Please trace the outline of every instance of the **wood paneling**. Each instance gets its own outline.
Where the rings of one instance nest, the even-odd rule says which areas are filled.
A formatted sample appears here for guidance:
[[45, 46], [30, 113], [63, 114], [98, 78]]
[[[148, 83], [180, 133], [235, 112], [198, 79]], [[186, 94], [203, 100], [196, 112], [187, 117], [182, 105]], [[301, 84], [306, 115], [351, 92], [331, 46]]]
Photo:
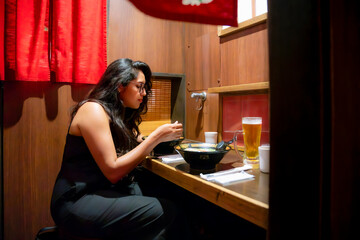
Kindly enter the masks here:
[[203, 134], [204, 122], [204, 110], [202, 110], [198, 111], [199, 103], [195, 101], [196, 100], [190, 97], [192, 92], [186, 91], [186, 130], [185, 128], [186, 135], [188, 139], [199, 140], [203, 140], [204, 138]]
[[[276, 14], [269, 10], [268, 19], [269, 24], [270, 76], [270, 107], [271, 111], [270, 118], [271, 133], [270, 138], [271, 149], [270, 158], [270, 187], [271, 191], [270, 196], [269, 231], [270, 239], [286, 239], [289, 235], [293, 239], [329, 239], [327, 238], [317, 238], [320, 234], [321, 184], [321, 176], [320, 162], [324, 152], [322, 135], [324, 119], [321, 100], [323, 92], [320, 86], [324, 80], [321, 76], [321, 50], [319, 37], [318, 18], [316, 8], [317, 2], [307, 1], [301, 1], [294, 4], [283, 1], [277, 3], [270, 1], [270, 10], [276, 9]], [[312, 165], [305, 171], [299, 167], [301, 162]], [[299, 153], [299, 146], [306, 146], [306, 154]], [[308, 18], [305, 25], [302, 18]], [[287, 18], [287, 22], [282, 20]]]
[[221, 40], [221, 73], [220, 78], [221, 82], [221, 86], [225, 86], [261, 82], [268, 82], [269, 80], [268, 44], [267, 29], [266, 24], [264, 23], [228, 36], [222, 37]]
[[190, 97], [191, 93], [206, 90], [211, 87], [219, 87], [220, 67], [220, 44], [216, 26], [189, 23], [185, 23], [185, 35], [184, 39], [185, 43], [185, 66], [186, 68], [185, 73], [187, 86], [186, 97], [186, 137], [195, 140], [204, 141], [204, 131], [218, 131], [219, 127], [219, 109], [218, 94], [208, 94], [202, 110], [198, 111], [199, 103], [195, 101], [195, 99]]
[[203, 110], [199, 111], [195, 110], [198, 103], [193, 99], [190, 98], [191, 93], [203, 90], [216, 93], [220, 90], [229, 91], [244, 89], [241, 84], [247, 84], [267, 85], [269, 78], [267, 31], [265, 23], [235, 33], [224, 37], [218, 38], [216, 31], [216, 27], [210, 26], [186, 23], [185, 26], [185, 60], [187, 88], [187, 103], [186, 111], [187, 127], [186, 132], [188, 138], [204, 141], [204, 131], [220, 131], [221, 119], [220, 115], [221, 111], [219, 102], [219, 98], [217, 94], [208, 94], [208, 100], [205, 102]]
[[[331, 111], [331, 121], [332, 133], [327, 132], [325, 136], [326, 142], [329, 143], [331, 137], [331, 149], [327, 149], [326, 157], [332, 154], [331, 159], [331, 163], [326, 159], [326, 167], [331, 168], [330, 173], [327, 177], [331, 178], [331, 186], [327, 185], [330, 200], [329, 209], [323, 208], [329, 211], [322, 215], [329, 218], [330, 225], [323, 224], [324, 229], [331, 240], [343, 239], [347, 240], [358, 234], [358, 228], [360, 221], [357, 213], [360, 213], [360, 193], [359, 189], [360, 181], [360, 163], [359, 159], [360, 151], [360, 140], [359, 142], [360, 130], [359, 126], [360, 120], [360, 106], [359, 95], [360, 83], [359, 79], [360, 53], [360, 20], [359, 16], [360, 2], [355, 0], [349, 1], [340, 1], [330, 0], [330, 24], [329, 29], [331, 35], [329, 40], [332, 52], [328, 52], [332, 61], [327, 62], [331, 67], [331, 71], [324, 75], [331, 78], [331, 82], [326, 85], [326, 97], [329, 97], [331, 86], [331, 98], [332, 102]], [[329, 113], [330, 107], [323, 111]], [[328, 55], [324, 55], [325, 60], [328, 60]], [[330, 123], [330, 116], [326, 121]]]
[[[0, 216], [4, 216], [3, 215], [3, 187], [4, 189], [3, 180], [3, 150], [2, 152], [3, 146], [3, 118], [4, 111], [3, 113], [3, 96], [4, 98], [3, 91], [3, 83], [1, 80], [0, 85], [0, 137], [0, 184]], [[3, 235], [4, 229], [3, 230], [4, 225], [4, 221], [3, 217], [1, 217], [0, 220], [0, 239], [3, 239]]]
[[3, 140], [4, 180], [4, 239], [33, 239], [37, 231], [42, 227], [53, 224], [50, 214], [50, 200], [54, 183], [61, 164], [62, 156], [69, 120], [69, 109], [76, 102], [82, 99], [85, 94], [90, 90], [91, 85], [80, 85], [76, 86], [48, 83], [5, 82], [4, 87], [4, 131]]
[[196, 102], [196, 98], [191, 98], [191, 92], [187, 92], [186, 97], [186, 138], [195, 140], [204, 141], [205, 140], [204, 133], [206, 131], [215, 131], [220, 132], [219, 105], [219, 94], [207, 94], [207, 98], [201, 110], [197, 110], [201, 105], [201, 101]]
[[130, 58], [134, 60], [141, 60], [149, 64], [153, 72], [184, 74], [184, 61], [183, 23], [175, 21], [167, 21], [148, 16], [141, 12], [128, 1], [122, 0], [111, 0], [109, 8], [108, 41], [108, 64], [119, 58]]
[[[355, 0], [347, 1], [269, 1], [269, 24], [270, 74], [271, 140], [270, 186], [269, 239], [312, 239], [349, 240], [358, 235], [360, 193], [359, 189], [360, 179], [359, 142], [360, 130], [359, 72], [360, 60], [360, 21], [359, 14], [360, 2]], [[299, 151], [299, 146], [305, 146], [306, 151]], [[311, 166], [304, 171], [303, 166]]]
[[[220, 132], [221, 128], [220, 122], [219, 99], [219, 95], [217, 94], [213, 94], [207, 93], [207, 99], [205, 103], [204, 110], [204, 132], [207, 131], [211, 131]], [[201, 135], [204, 137], [204, 134]]]
[[187, 84], [187, 89], [190, 91], [204, 90], [210, 87], [219, 87], [220, 69], [220, 43], [219, 38], [217, 35], [217, 27], [214, 26], [186, 23], [185, 26], [185, 72]]

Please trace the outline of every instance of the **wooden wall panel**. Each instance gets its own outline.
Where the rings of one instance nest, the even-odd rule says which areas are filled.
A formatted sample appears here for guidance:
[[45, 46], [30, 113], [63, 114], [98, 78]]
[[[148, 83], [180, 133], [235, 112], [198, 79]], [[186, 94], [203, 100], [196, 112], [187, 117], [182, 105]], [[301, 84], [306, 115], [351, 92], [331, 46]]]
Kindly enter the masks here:
[[4, 87], [4, 124], [3, 147], [4, 177], [4, 240], [21, 239], [33, 239], [37, 231], [42, 227], [53, 224], [50, 212], [50, 200], [55, 179], [60, 168], [65, 140], [69, 119], [69, 109], [76, 102], [82, 99], [85, 94], [90, 90], [91, 85], [80, 85], [76, 86], [48, 83], [5, 82]]
[[204, 110], [200, 111], [196, 110], [199, 106], [199, 104], [194, 99], [190, 97], [192, 92], [186, 91], [186, 127], [185, 131], [187, 138], [195, 140], [201, 140], [201, 133], [203, 132], [204, 124]]
[[217, 94], [211, 94], [207, 93], [207, 100], [205, 101], [204, 112], [204, 132], [207, 131], [211, 131], [220, 132], [221, 126], [220, 122], [219, 95]]
[[204, 103], [202, 110], [197, 110], [201, 104], [199, 99], [198, 103], [194, 98], [191, 98], [191, 92], [187, 91], [186, 98], [186, 136], [187, 138], [201, 141], [205, 141], [204, 134], [205, 131], [215, 131], [220, 132], [219, 105], [219, 94], [207, 94], [207, 99]]
[[201, 25], [197, 24], [185, 23], [185, 72], [187, 84], [187, 105], [186, 109], [187, 129], [186, 128], [187, 137], [198, 140], [204, 141], [204, 131], [221, 131], [221, 112], [218, 95], [214, 94], [214, 96], [209, 95], [202, 111], [198, 111], [194, 110], [194, 99], [189, 98], [192, 92], [207, 91], [208, 88], [223, 86], [228, 86], [249, 83], [265, 82], [269, 81], [269, 70], [267, 34], [267, 27], [266, 23], [261, 24], [227, 36], [219, 38], [217, 34], [217, 26]]
[[168, 21], [151, 17], [146, 15], [141, 12], [128, 1], [122, 0], [111, 0], [109, 8], [108, 41], [108, 62], [110, 63], [119, 58], [130, 58], [134, 60], [141, 60], [149, 64], [153, 72], [184, 74], [184, 64], [183, 23], [175, 21]]
[[[0, 165], [0, 190], [1, 190], [0, 197], [0, 216], [4, 216], [3, 215], [3, 187], [4, 189], [3, 180], [3, 153], [2, 149], [3, 143], [3, 113], [3, 83], [1, 80], [0, 85], [0, 137]], [[4, 225], [4, 221], [3, 217], [1, 217], [0, 220], [0, 239], [3, 238], [3, 234], [4, 228], [3, 230]]]
[[220, 76], [221, 86], [235, 85], [240, 84], [261, 82], [265, 82], [269, 81], [268, 39], [266, 23], [264, 23], [253, 27], [221, 38], [221, 74]]
[[190, 91], [204, 90], [210, 87], [219, 87], [220, 69], [220, 40], [217, 34], [217, 26], [185, 23], [185, 72], [187, 84], [187, 89]]
[[208, 95], [202, 110], [198, 111], [199, 103], [195, 101], [195, 99], [190, 97], [191, 93], [204, 91], [207, 92], [208, 87], [219, 87], [220, 69], [220, 40], [217, 34], [217, 26], [189, 23], [185, 23], [185, 35], [184, 39], [185, 43], [185, 73], [187, 86], [186, 99], [186, 137], [195, 140], [204, 141], [204, 131], [218, 131], [219, 120], [218, 95], [214, 94]]
[[[359, 189], [360, 181], [360, 163], [359, 159], [360, 149], [360, 140], [359, 142], [360, 130], [359, 126], [360, 118], [360, 106], [359, 95], [360, 83], [359, 79], [360, 53], [360, 33], [359, 29], [360, 23], [359, 13], [360, 1], [340, 1], [330, 0], [330, 25], [329, 30], [331, 33], [329, 42], [331, 47], [328, 65], [331, 63], [331, 72], [328, 73], [331, 79], [327, 86], [331, 86], [331, 128], [332, 132], [328, 131], [327, 143], [331, 142], [331, 164], [329, 159], [325, 159], [327, 166], [331, 168], [328, 177], [332, 179], [328, 186], [329, 208], [326, 216], [329, 220], [326, 230], [330, 240], [335, 240], [340, 239], [345, 240], [352, 239], [358, 232], [358, 228], [360, 221], [357, 213], [360, 213], [360, 193]], [[330, 126], [330, 115], [327, 121]], [[325, 201], [322, 206], [327, 206]], [[330, 108], [325, 109], [330, 111]]]

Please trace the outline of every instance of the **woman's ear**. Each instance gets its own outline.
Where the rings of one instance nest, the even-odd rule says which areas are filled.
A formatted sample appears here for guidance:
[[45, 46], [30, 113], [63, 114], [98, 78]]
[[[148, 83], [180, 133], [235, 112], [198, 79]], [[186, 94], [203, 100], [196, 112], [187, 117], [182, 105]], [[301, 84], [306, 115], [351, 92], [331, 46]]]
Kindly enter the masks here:
[[122, 86], [124, 85], [120, 85], [118, 88], [118, 92], [121, 93], [122, 92], [124, 87]]

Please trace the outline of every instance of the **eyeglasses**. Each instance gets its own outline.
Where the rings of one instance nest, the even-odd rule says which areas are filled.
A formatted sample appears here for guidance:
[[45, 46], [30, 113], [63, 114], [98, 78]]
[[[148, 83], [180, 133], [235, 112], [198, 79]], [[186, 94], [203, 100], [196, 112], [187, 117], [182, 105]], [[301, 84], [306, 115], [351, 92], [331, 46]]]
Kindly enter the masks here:
[[142, 93], [145, 88], [145, 90], [146, 92], [145, 85], [144, 83], [130, 82], [131, 83], [135, 84], [138, 89], [140, 94]]

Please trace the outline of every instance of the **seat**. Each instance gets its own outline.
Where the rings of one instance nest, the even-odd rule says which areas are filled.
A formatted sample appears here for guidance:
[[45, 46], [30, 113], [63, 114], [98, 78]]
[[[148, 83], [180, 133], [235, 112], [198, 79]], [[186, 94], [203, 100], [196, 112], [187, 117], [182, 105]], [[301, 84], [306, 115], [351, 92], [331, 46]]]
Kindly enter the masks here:
[[64, 229], [57, 226], [53, 226], [49, 227], [45, 227], [39, 230], [39, 231], [36, 236], [35, 240], [100, 240], [102, 239], [96, 238], [89, 238], [77, 236], [75, 236]]
[[77, 236], [74, 235], [61, 228], [59, 228], [59, 240], [103, 240], [99, 238], [88, 238]]

